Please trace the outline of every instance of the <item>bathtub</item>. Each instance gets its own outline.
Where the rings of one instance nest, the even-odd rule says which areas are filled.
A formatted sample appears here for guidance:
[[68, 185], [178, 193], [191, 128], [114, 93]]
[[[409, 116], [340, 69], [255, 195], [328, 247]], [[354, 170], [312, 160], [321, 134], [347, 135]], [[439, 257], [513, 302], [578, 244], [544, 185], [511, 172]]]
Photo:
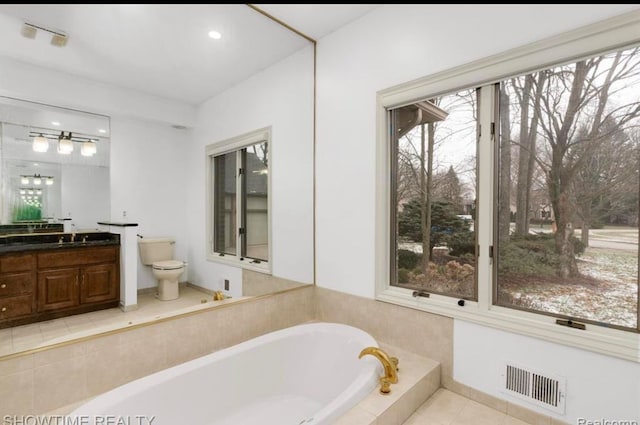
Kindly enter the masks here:
[[99, 396], [76, 409], [69, 415], [92, 424], [106, 423], [109, 418], [131, 419], [129, 423], [150, 423], [136, 418], [153, 418], [150, 425], [241, 425], [245, 424], [276, 425], [329, 425], [375, 389], [383, 370], [378, 360], [371, 356], [357, 357], [363, 348], [378, 345], [373, 337], [361, 330], [350, 326], [330, 323], [310, 323], [296, 326], [273, 332], [133, 381]]

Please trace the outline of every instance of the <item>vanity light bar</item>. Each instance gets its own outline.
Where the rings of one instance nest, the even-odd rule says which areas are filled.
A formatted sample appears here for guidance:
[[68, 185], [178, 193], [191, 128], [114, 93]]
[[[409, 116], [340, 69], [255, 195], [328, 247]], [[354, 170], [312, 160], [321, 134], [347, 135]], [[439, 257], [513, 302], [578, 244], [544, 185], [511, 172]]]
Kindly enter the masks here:
[[39, 174], [36, 174], [32, 175], [21, 175], [21, 184], [25, 185], [30, 183], [29, 179], [33, 179], [30, 181], [35, 185], [41, 185], [42, 183], [43, 178], [44, 180], [46, 185], [52, 185], [54, 182], [54, 177], [52, 176], [42, 176]]
[[81, 154], [84, 156], [92, 156], [97, 153], [97, 147], [96, 143], [99, 139], [80, 136], [73, 136], [72, 132], [69, 132], [67, 136], [63, 130], [59, 135], [55, 134], [43, 132], [37, 132], [31, 131], [28, 136], [33, 138], [32, 147], [35, 152], [47, 152], [49, 147], [49, 139], [57, 140], [57, 152], [61, 154], [69, 154], [74, 151], [73, 142], [82, 143], [81, 150]]

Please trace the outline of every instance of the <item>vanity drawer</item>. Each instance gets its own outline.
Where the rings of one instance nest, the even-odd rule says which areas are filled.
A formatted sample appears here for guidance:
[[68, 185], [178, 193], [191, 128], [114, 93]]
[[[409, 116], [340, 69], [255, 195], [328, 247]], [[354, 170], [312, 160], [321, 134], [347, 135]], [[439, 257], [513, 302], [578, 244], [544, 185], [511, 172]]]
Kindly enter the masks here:
[[118, 255], [118, 246], [107, 246], [109, 247], [89, 248], [80, 248], [61, 251], [47, 252], [37, 254], [38, 260], [38, 268], [64, 267], [109, 262], [116, 262]]
[[0, 274], [0, 298], [10, 296], [25, 294], [29, 294], [34, 292], [35, 282], [34, 275], [31, 271], [26, 273]]
[[32, 254], [16, 254], [10, 255], [0, 256], [0, 273], [11, 272], [30, 271], [35, 268], [35, 256]]
[[33, 295], [22, 295], [24, 296], [9, 297], [0, 299], [0, 319], [7, 319], [31, 314], [33, 311]]

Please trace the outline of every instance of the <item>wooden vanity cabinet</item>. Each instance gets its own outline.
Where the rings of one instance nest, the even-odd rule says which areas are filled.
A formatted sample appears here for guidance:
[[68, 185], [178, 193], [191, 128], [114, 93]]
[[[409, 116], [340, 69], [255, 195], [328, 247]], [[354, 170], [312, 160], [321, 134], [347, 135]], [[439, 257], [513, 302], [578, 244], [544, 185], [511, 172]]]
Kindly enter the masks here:
[[119, 302], [119, 246], [100, 246], [76, 248], [41, 250], [19, 255], [0, 255], [0, 311], [0, 328], [49, 319], [106, 308], [116, 307]]
[[32, 254], [13, 254], [0, 257], [0, 322], [7, 321], [14, 318], [18, 318], [28, 316], [36, 310], [35, 299], [36, 285], [35, 258]]

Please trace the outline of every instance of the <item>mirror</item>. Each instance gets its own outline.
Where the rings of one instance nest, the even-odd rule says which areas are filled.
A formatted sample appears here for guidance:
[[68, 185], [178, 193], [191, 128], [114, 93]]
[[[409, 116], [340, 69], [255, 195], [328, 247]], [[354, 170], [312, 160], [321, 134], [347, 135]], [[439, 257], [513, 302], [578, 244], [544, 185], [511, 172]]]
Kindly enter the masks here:
[[[0, 164], [2, 168], [1, 225], [8, 226], [22, 218], [39, 218], [38, 226], [70, 218], [77, 230], [95, 228], [97, 221], [134, 222], [139, 224], [138, 232], [146, 238], [168, 236], [176, 238], [175, 259], [189, 261], [185, 279], [194, 285], [180, 286], [181, 294], [179, 300], [162, 302], [175, 306], [173, 312], [153, 298], [157, 285], [150, 267], [138, 263], [138, 271], [132, 280], [137, 284], [137, 309], [111, 316], [104, 310], [59, 318], [46, 325], [42, 321], [23, 326], [36, 330], [37, 338], [26, 332], [13, 333], [12, 351], [3, 351], [7, 329], [0, 329], [0, 356], [19, 353], [168, 317], [188, 310], [216, 308], [221, 303], [237, 302], [249, 297], [271, 294], [313, 281], [313, 183], [314, 55], [312, 43], [244, 5], [224, 5], [231, 11], [237, 39], [268, 40], [278, 48], [253, 51], [249, 42], [244, 49], [227, 49], [233, 52], [224, 62], [214, 54], [215, 63], [231, 68], [239, 76], [224, 89], [190, 104], [172, 103], [169, 98], [151, 98], [137, 91], [143, 80], [152, 80], [157, 76], [127, 62], [123, 64], [123, 84], [116, 86], [94, 84], [79, 68], [77, 78], [63, 79], [64, 68], [39, 66], [26, 48], [19, 60], [34, 62], [22, 79], [0, 80], [0, 94], [12, 97], [0, 97]], [[272, 276], [207, 261], [205, 251], [205, 175], [204, 146], [266, 126], [273, 127], [273, 160], [272, 233]], [[23, 174], [32, 178], [34, 174], [53, 177], [54, 184], [41, 194], [40, 211], [31, 216], [16, 211], [15, 202]], [[63, 50], [42, 44], [43, 64], [63, 64], [43, 54], [68, 55], [70, 61], [82, 56], [83, 65], [99, 67], [94, 61], [113, 60], [111, 56], [87, 56], [77, 32]], [[70, 157], [57, 152], [57, 136], [62, 132], [79, 138]], [[48, 152], [33, 152], [33, 137], [41, 133], [51, 133]], [[96, 140], [97, 154], [89, 159], [80, 155], [82, 138]], [[226, 280], [231, 281], [230, 298], [214, 303], [213, 294], [224, 288]], [[84, 188], [88, 166], [106, 179], [102, 182], [94, 181]], [[238, 72], [235, 64], [256, 65], [261, 65], [260, 71]], [[108, 117], [48, 105], [73, 105], [77, 109], [104, 112]], [[163, 61], [151, 65], [159, 69], [179, 65], [164, 56]], [[122, 18], [115, 13], [114, 21], [100, 22], [100, 28], [109, 29]], [[224, 48], [211, 43], [206, 50], [225, 54]], [[135, 13], [145, 7], [121, 8], [127, 13]], [[166, 192], [176, 196], [176, 202], [166, 203]], [[15, 98], [40, 100], [47, 104], [24, 102]], [[52, 118], [52, 113], [66, 113], [64, 118]], [[33, 43], [38, 41], [17, 38], [16, 42]], [[76, 7], [52, 4], [51, 9]], [[255, 21], [263, 19], [266, 25], [255, 26]], [[202, 60], [202, 55], [194, 49], [192, 53]], [[158, 16], [148, 13], [148, 17], [156, 21]], [[68, 24], [76, 24], [79, 19], [73, 18]], [[67, 118], [77, 120], [67, 126]], [[28, 16], [26, 8], [17, 10]], [[202, 288], [210, 291], [193, 294]], [[184, 87], [177, 79], [175, 87]], [[86, 19], [97, 16], [92, 11]], [[79, 186], [66, 188], [71, 182]], [[145, 101], [126, 103], [131, 99]]]
[[[96, 230], [98, 221], [108, 219], [110, 207], [109, 172], [110, 153], [109, 144], [109, 117], [4, 97], [0, 97], [0, 155], [2, 188], [0, 226], [0, 234], [29, 233], [38, 230], [65, 231], [81, 231]], [[65, 154], [65, 147], [73, 150]]]

